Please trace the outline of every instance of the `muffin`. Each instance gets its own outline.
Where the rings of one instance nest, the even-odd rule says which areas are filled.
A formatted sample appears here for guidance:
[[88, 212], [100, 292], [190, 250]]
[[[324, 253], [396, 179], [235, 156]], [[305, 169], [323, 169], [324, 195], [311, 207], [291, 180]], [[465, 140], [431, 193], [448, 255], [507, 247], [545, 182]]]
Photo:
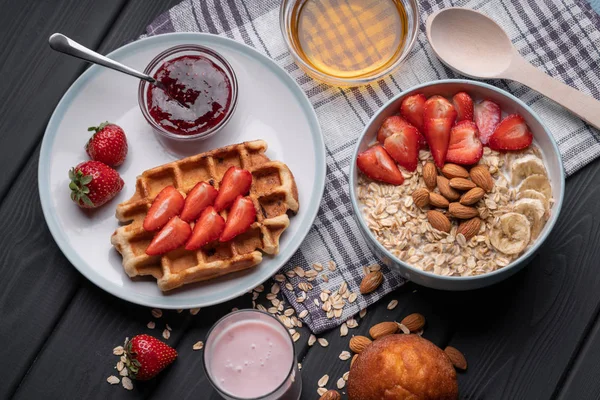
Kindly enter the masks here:
[[349, 400], [452, 400], [458, 398], [458, 388], [456, 372], [447, 355], [439, 348], [429, 341], [417, 335], [396, 334], [386, 336], [373, 342], [356, 359], [350, 371], [347, 388]]

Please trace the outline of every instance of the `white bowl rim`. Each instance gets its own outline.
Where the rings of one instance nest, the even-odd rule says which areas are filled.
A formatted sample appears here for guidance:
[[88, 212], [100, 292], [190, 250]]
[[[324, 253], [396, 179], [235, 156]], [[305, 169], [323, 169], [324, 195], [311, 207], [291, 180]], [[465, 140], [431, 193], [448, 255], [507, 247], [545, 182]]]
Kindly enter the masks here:
[[[357, 139], [351, 160], [349, 174], [349, 188], [352, 207], [356, 219], [363, 231], [367, 233], [371, 242], [384, 254], [396, 263], [401, 265], [412, 273], [437, 280], [451, 282], [458, 281], [474, 282], [490, 279], [494, 276], [504, 274], [516, 267], [536, 253], [539, 248], [545, 241], [552, 230], [561, 211], [564, 195], [565, 178], [564, 165], [562, 161], [562, 157], [555, 139], [537, 114], [525, 103], [510, 93], [504, 90], [486, 83], [465, 79], [443, 79], [423, 83], [409, 88], [396, 95], [386, 102], [370, 119]], [[356, 183], [355, 176], [359, 176], [355, 171], [359, 148], [369, 128], [377, 117], [394, 102], [410, 93], [424, 88], [447, 83], [471, 85], [481, 87], [495, 91], [524, 108], [543, 128], [550, 139], [554, 153], [557, 157], [560, 165], [559, 172], [560, 190], [559, 197], [555, 203], [555, 210], [547, 222], [548, 227], [545, 231], [527, 251], [508, 265], [492, 272], [474, 276], [445, 276], [418, 269], [396, 257], [375, 238], [365, 222], [357, 200], [355, 191]]]

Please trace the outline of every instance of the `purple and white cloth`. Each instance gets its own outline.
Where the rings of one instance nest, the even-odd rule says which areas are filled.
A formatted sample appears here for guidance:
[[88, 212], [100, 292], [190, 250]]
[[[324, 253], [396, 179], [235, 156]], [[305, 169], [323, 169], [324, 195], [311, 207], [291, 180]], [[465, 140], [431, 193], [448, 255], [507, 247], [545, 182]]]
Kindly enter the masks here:
[[[295, 302], [300, 290], [295, 293], [282, 285], [283, 292], [298, 314], [307, 309], [309, 314], [304, 319], [312, 331], [318, 333], [334, 327], [391, 291], [402, 285], [405, 281], [384, 267], [385, 282], [376, 292], [345, 306], [342, 318], [328, 319], [323, 311], [311, 301], [325, 289], [336, 290], [344, 280], [351, 291], [358, 292], [364, 266], [379, 263], [367, 247], [353, 219], [348, 192], [348, 174], [351, 155], [356, 139], [371, 116], [389, 99], [398, 93], [422, 82], [459, 77], [439, 62], [427, 42], [424, 24], [429, 14], [443, 8], [457, 6], [475, 9], [490, 16], [504, 28], [523, 57], [538, 68], [574, 87], [600, 100], [600, 18], [584, 0], [465, 0], [459, 1], [419, 0], [421, 21], [418, 38], [405, 64], [393, 74], [371, 85], [344, 89], [330, 86], [311, 79], [295, 64], [284, 42], [279, 26], [279, 0], [185, 0], [157, 18], [142, 37], [171, 32], [205, 32], [226, 36], [253, 47], [271, 58], [288, 72], [306, 93], [317, 113], [323, 132], [327, 153], [327, 173], [325, 193], [316, 221], [302, 245], [282, 271], [288, 271], [298, 265], [307, 270], [315, 263], [326, 265], [332, 259], [337, 265], [335, 272], [328, 272], [329, 281], [315, 280], [306, 302]], [[555, 103], [523, 85], [511, 81], [495, 80], [490, 83], [510, 92], [533, 108], [545, 122], [559, 145], [567, 174], [572, 174], [600, 155], [600, 133]], [[296, 288], [296, 278], [288, 278]]]

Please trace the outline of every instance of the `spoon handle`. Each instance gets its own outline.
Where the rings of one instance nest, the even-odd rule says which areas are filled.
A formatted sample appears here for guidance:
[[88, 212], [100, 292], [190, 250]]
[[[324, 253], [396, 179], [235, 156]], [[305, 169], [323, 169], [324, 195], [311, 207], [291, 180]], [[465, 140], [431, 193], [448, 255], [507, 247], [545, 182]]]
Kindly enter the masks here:
[[52, 49], [81, 59], [92, 63], [101, 65], [112, 69], [147, 81], [151, 83], [155, 83], [155, 80], [151, 77], [136, 70], [117, 62], [89, 49], [60, 33], [54, 33], [49, 38], [49, 43]]
[[532, 65], [520, 56], [515, 56], [509, 70], [506, 74], [506, 78], [514, 80], [528, 86], [561, 105], [594, 127], [600, 130], [600, 101], [575, 89], [544, 73]]

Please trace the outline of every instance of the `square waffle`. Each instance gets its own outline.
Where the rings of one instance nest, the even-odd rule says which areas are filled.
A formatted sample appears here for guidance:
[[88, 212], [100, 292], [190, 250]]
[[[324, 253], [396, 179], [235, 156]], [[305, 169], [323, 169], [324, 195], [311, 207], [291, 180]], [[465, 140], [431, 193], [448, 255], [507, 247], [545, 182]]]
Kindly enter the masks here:
[[[130, 277], [150, 275], [157, 279], [158, 287], [164, 292], [186, 284], [210, 279], [254, 266], [262, 261], [262, 253], [277, 254], [279, 250], [279, 239], [282, 233], [289, 225], [288, 210], [296, 213], [299, 207], [297, 187], [292, 173], [284, 163], [270, 160], [264, 153], [268, 144], [260, 139], [224, 147], [169, 163], [144, 171], [136, 180], [136, 192], [131, 198], [117, 206], [116, 217], [122, 225], [112, 234], [111, 243], [122, 256], [124, 269]], [[249, 196], [253, 202], [257, 213], [256, 220], [248, 231], [225, 243], [213, 242], [196, 251], [190, 251], [180, 248], [160, 256], [149, 256], [145, 252], [155, 233], [145, 231], [141, 225], [156, 195], [166, 186], [172, 185], [185, 195], [200, 181], [206, 181], [218, 189], [222, 176], [231, 165], [251, 171], [253, 178]], [[222, 218], [227, 219], [227, 211], [221, 211]]]

